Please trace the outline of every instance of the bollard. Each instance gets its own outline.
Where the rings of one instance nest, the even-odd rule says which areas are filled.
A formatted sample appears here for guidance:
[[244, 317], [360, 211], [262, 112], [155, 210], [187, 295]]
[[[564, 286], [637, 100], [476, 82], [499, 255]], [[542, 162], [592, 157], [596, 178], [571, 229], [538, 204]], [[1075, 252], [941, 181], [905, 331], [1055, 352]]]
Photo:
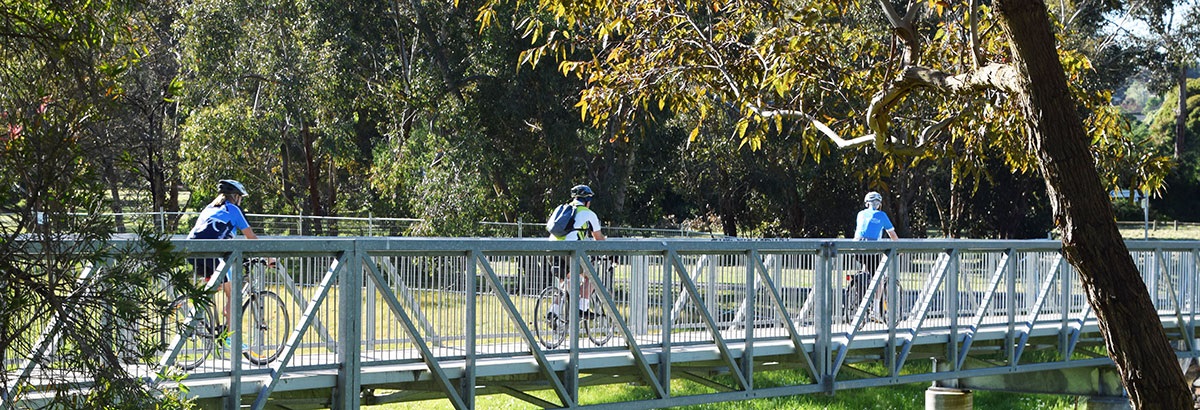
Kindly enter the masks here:
[[925, 397], [925, 410], [973, 410], [973, 394], [970, 390], [942, 387], [930, 387], [926, 390]]

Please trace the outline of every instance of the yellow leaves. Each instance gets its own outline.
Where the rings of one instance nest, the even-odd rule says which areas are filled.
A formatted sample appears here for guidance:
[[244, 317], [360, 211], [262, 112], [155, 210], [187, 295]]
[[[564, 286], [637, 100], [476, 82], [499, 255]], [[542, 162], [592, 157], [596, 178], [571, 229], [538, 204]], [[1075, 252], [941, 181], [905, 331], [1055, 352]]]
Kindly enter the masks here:
[[[479, 32], [480, 34], [495, 21], [496, 14], [495, 10], [488, 6], [483, 6], [478, 11], [475, 21], [479, 23]], [[455, 2], [457, 7], [457, 0]]]
[[951, 6], [947, 0], [929, 0], [928, 3], [931, 8], [940, 16], [944, 13], [945, 9], [949, 8]]
[[582, 79], [583, 72], [579, 69], [583, 64], [582, 62], [570, 61], [563, 60], [559, 65], [559, 71], [565, 76], [569, 76], [573, 73], [577, 79]]

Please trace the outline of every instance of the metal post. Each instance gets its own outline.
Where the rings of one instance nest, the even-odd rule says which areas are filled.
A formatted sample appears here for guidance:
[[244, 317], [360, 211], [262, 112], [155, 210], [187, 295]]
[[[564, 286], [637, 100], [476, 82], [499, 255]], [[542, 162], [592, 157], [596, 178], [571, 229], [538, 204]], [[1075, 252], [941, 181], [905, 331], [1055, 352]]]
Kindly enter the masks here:
[[630, 299], [629, 302], [630, 307], [629, 326], [632, 331], [638, 334], [648, 334], [649, 290], [648, 257], [644, 255], [633, 255], [629, 257], [631, 269]]
[[476, 371], [477, 353], [477, 344], [478, 308], [479, 287], [478, 280], [481, 273], [478, 266], [478, 261], [485, 260], [480, 252], [474, 250], [467, 254], [467, 263], [466, 288], [471, 291], [466, 292], [465, 306], [466, 310], [466, 323], [464, 335], [464, 349], [466, 353], [466, 364], [463, 375], [459, 384], [459, 393], [464, 403], [471, 408], [475, 408], [475, 389], [477, 377]]
[[1148, 205], [1148, 198], [1144, 195], [1141, 202], [1144, 216], [1144, 239], [1148, 239], [1149, 224], [1148, 211], [1149, 206]]
[[338, 375], [338, 387], [335, 394], [333, 408], [341, 410], [357, 409], [361, 407], [361, 349], [362, 340], [361, 307], [363, 278], [362, 259], [368, 255], [362, 248], [360, 241], [354, 240], [351, 248], [346, 250], [343, 257], [347, 264], [338, 278], [338, 337], [337, 350], [339, 366]]
[[666, 250], [663, 261], [663, 268], [661, 290], [662, 294], [661, 307], [662, 314], [661, 318], [660, 347], [658, 373], [659, 381], [666, 390], [668, 397], [670, 393], [672, 366], [672, 340], [674, 316], [673, 310], [668, 308], [673, 305], [673, 284], [674, 266], [679, 254], [663, 241], [666, 246]]
[[815, 364], [819, 379], [818, 383], [822, 384], [825, 392], [832, 393], [834, 389], [834, 382], [831, 358], [832, 346], [832, 322], [833, 308], [831, 287], [832, 277], [834, 270], [834, 260], [837, 256], [837, 248], [834, 242], [826, 242], [821, 245], [816, 268], [813, 292], [817, 309], [816, 326], [817, 335], [814, 347]]
[[243, 352], [242, 344], [244, 344], [241, 324], [243, 319], [242, 305], [243, 301], [242, 293], [244, 269], [242, 265], [243, 256], [240, 251], [235, 251], [232, 255], [226, 256], [225, 261], [226, 266], [220, 271], [229, 270], [229, 280], [231, 288], [228, 310], [229, 309], [228, 325], [231, 330], [227, 346], [229, 350], [230, 370], [230, 380], [226, 402], [226, 408], [238, 409], [241, 407], [242, 363], [241, 357]]

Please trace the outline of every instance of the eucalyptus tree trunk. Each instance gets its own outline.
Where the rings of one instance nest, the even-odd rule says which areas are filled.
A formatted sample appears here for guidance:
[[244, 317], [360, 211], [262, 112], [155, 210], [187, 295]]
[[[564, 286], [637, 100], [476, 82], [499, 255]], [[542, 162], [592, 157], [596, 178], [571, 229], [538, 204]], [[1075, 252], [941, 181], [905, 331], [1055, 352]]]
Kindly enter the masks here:
[[1180, 63], [1179, 72], [1177, 77], [1179, 89], [1177, 102], [1176, 133], [1174, 147], [1174, 157], [1179, 158], [1182, 154], [1185, 148], [1185, 138], [1187, 130], [1186, 122], [1188, 114], [1187, 105], [1187, 63]]
[[1089, 147], [1090, 138], [1086, 133], [1067, 85], [1044, 3], [1039, 0], [996, 0], [996, 6], [1011, 44], [1015, 65], [1020, 73], [1017, 97], [1027, 119], [1028, 145], [1036, 154], [1052, 203], [1056, 225], [1061, 229], [1066, 257], [1079, 272], [1089, 302], [1096, 313], [1110, 356], [1115, 364], [1135, 409], [1188, 409], [1193, 406], [1192, 397], [1148, 292], [1117, 228], [1110, 202], [1099, 178]]

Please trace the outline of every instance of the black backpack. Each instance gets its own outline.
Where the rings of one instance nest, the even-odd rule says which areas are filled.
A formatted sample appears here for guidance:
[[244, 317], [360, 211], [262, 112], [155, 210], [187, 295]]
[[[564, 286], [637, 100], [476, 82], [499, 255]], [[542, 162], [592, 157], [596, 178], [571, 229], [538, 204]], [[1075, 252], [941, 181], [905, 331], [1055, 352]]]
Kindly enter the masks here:
[[574, 220], [576, 208], [573, 204], [569, 203], [557, 206], [549, 217], [546, 223], [546, 230], [553, 235], [560, 238], [564, 237], [577, 229], [574, 229]]

